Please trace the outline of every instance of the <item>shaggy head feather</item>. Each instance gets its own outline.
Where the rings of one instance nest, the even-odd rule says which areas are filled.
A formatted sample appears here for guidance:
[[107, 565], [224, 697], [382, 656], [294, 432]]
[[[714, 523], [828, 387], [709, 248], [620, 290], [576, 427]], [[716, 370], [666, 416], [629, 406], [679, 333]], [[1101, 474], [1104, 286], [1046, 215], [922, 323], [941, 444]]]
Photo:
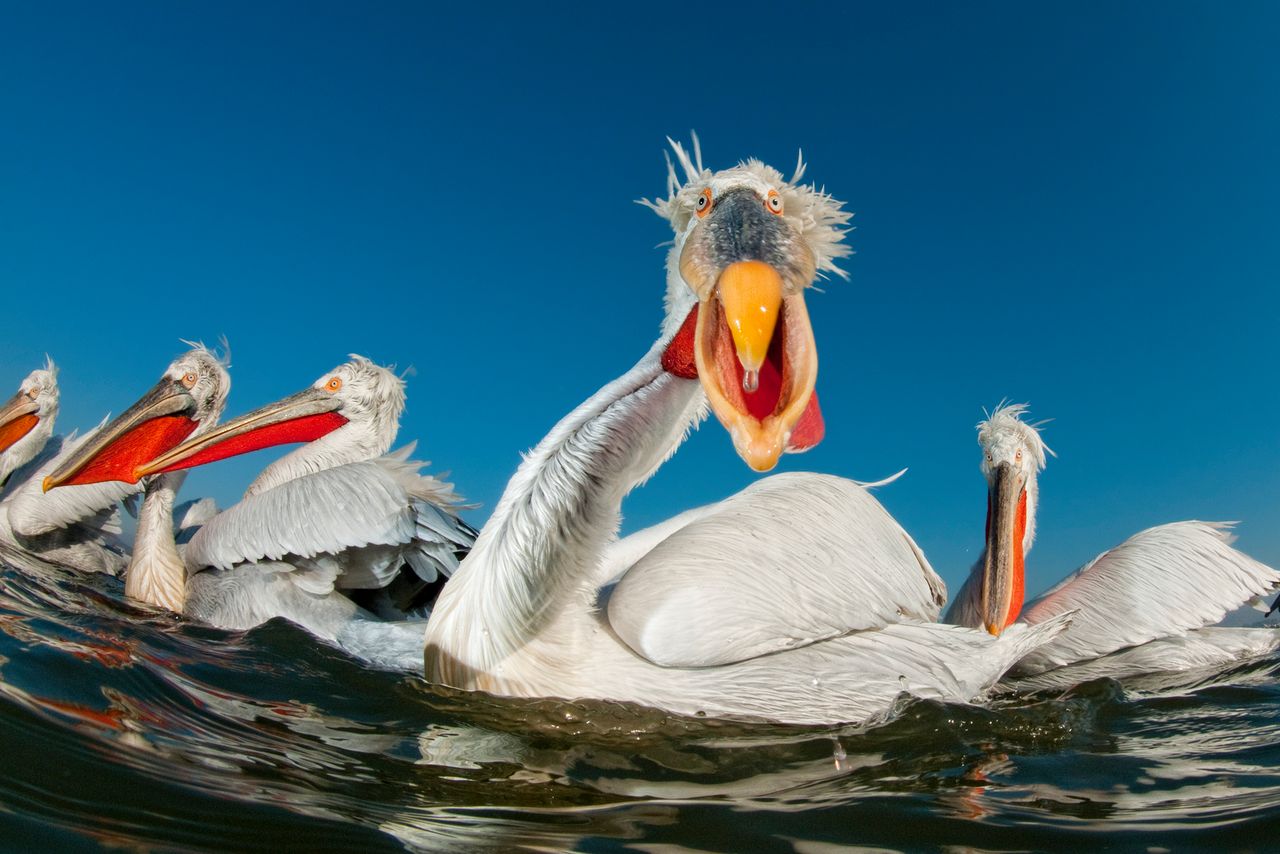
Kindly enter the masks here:
[[987, 419], [977, 424], [978, 442], [985, 452], [982, 465], [984, 474], [988, 474], [991, 467], [1003, 457], [1010, 457], [1019, 449], [1024, 450], [1037, 472], [1044, 469], [1048, 455], [1055, 455], [1041, 437], [1038, 428], [1048, 421], [1028, 423], [1021, 419], [1028, 411], [1028, 403], [1013, 404], [1003, 401], [989, 414]]
[[344, 464], [377, 458], [387, 452], [394, 441], [405, 404], [405, 382], [390, 369], [376, 364], [362, 356], [351, 353], [349, 361], [325, 373], [313, 384], [313, 388], [323, 390], [335, 378], [341, 381], [340, 389], [332, 393], [342, 402], [338, 412], [348, 420], [346, 424], [296, 450], [267, 466], [246, 490], [246, 497], [259, 494], [296, 478]]
[[223, 411], [230, 391], [231, 381], [227, 368], [229, 364], [229, 352], [220, 355], [198, 342], [183, 341], [190, 345], [192, 349], [175, 359], [165, 371], [163, 377], [179, 382], [188, 374], [195, 374], [196, 382], [188, 389], [198, 405], [193, 417], [199, 423], [192, 435], [199, 435], [215, 426]]
[[780, 171], [756, 159], [741, 161], [734, 167], [715, 172], [704, 167], [698, 137], [692, 134], [692, 156], [680, 143], [668, 138], [668, 142], [684, 174], [682, 181], [669, 154], [666, 158], [668, 170], [666, 198], [638, 200], [670, 223], [679, 243], [694, 221], [697, 202], [704, 189], [709, 187], [718, 195], [729, 187], [748, 186], [763, 194], [775, 189], [783, 201], [783, 216], [796, 227], [813, 252], [819, 274], [833, 274], [846, 279], [849, 275], [835, 264], [836, 260], [850, 254], [851, 250], [844, 242], [851, 213], [843, 210], [844, 204], [813, 184], [801, 184], [807, 166], [800, 155], [791, 179], [785, 179]]

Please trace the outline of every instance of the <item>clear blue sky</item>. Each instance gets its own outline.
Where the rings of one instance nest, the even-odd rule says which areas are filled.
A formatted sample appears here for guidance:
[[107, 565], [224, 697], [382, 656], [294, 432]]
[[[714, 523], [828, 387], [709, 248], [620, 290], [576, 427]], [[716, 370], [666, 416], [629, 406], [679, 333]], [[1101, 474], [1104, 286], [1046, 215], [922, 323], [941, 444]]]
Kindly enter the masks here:
[[[519, 458], [562, 414], [633, 363], [653, 341], [660, 318], [666, 224], [631, 200], [663, 191], [662, 140], [697, 129], [713, 169], [752, 155], [788, 169], [803, 146], [811, 175], [856, 212], [849, 282], [834, 281], [809, 301], [820, 351], [826, 443], [783, 464], [871, 480], [910, 467], [880, 498], [917, 538], [953, 589], [980, 549], [986, 500], [972, 425], [1001, 397], [1030, 401], [1058, 455], [1042, 478], [1041, 540], [1029, 561], [1033, 591], [1141, 527], [1182, 518], [1241, 519], [1245, 550], [1280, 564], [1280, 395], [1275, 338], [1280, 309], [1280, 10], [1264, 4], [1071, 4], [647, 5], [632, 13], [597, 3], [570, 13], [542, 3], [519, 10], [477, 4], [189, 3], [11, 4], [0, 17], [0, 273], [6, 322], [0, 341], [0, 386], [12, 386], [48, 352], [62, 365], [64, 430], [128, 405], [182, 348], [178, 338], [231, 339], [235, 414], [302, 387], [353, 351], [415, 369], [401, 433], [484, 505], [473, 521], [483, 521]], [[754, 477], [713, 421], [626, 505], [628, 530], [739, 489]], [[269, 458], [262, 454], [200, 471], [188, 486], [228, 504]]]

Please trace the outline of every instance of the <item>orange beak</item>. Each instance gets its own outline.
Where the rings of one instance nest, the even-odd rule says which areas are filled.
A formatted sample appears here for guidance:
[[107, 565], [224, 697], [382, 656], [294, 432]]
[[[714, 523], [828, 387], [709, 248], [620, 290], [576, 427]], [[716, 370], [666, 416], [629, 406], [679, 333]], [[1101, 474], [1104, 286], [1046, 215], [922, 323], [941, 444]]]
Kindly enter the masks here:
[[762, 261], [741, 261], [725, 267], [710, 294], [699, 304], [694, 350], [698, 373], [713, 411], [731, 435], [737, 453], [757, 472], [771, 471], [786, 448], [792, 432], [813, 396], [817, 373], [817, 350], [802, 293], [784, 295], [783, 281], [777, 270]]
[[36, 413], [39, 406], [26, 394], [19, 392], [0, 409], [0, 453], [4, 452], [30, 432], [40, 420]]

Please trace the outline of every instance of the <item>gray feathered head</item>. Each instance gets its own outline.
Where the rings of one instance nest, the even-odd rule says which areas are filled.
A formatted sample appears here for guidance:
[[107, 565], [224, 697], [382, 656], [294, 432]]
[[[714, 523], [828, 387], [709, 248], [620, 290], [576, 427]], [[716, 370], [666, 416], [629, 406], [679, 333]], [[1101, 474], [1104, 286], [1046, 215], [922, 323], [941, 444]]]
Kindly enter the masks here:
[[844, 242], [852, 214], [843, 209], [844, 204], [814, 184], [801, 183], [807, 168], [801, 153], [790, 178], [786, 179], [780, 171], [756, 159], [745, 160], [730, 168], [715, 172], [704, 167], [698, 137], [693, 134], [691, 154], [677, 141], [667, 138], [676, 161], [667, 155], [667, 194], [665, 198], [639, 201], [669, 222], [679, 241], [685, 235], [697, 217], [707, 189], [716, 197], [738, 187], [751, 188], [767, 199], [771, 191], [777, 194], [782, 218], [792, 224], [812, 254], [817, 275], [833, 274], [847, 279], [848, 274], [836, 264], [837, 259], [850, 255], [851, 248]]

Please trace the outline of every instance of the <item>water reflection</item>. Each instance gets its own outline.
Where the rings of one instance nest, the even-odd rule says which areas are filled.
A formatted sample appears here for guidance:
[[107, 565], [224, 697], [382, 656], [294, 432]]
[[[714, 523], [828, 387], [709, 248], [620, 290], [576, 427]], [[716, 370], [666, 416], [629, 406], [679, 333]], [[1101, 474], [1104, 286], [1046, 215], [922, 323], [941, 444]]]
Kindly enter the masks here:
[[30, 576], [6, 569], [0, 572], [0, 737], [13, 772], [0, 781], [0, 828], [11, 838], [64, 847], [90, 841], [124, 847], [255, 849], [358, 847], [362, 850], [456, 850], [460, 845], [661, 849], [665, 846], [812, 850], [850, 843], [899, 849], [953, 844], [981, 849], [1065, 847], [1108, 843], [1121, 846], [1255, 845], [1257, 829], [1280, 804], [1280, 697], [1275, 656], [1219, 669], [1118, 681], [1107, 679], [998, 697], [983, 709], [902, 697], [889, 721], [878, 726], [806, 728], [684, 719], [619, 704], [514, 701], [434, 689], [415, 677], [371, 670], [281, 621], [242, 634], [208, 629], [126, 602], [113, 580]]

